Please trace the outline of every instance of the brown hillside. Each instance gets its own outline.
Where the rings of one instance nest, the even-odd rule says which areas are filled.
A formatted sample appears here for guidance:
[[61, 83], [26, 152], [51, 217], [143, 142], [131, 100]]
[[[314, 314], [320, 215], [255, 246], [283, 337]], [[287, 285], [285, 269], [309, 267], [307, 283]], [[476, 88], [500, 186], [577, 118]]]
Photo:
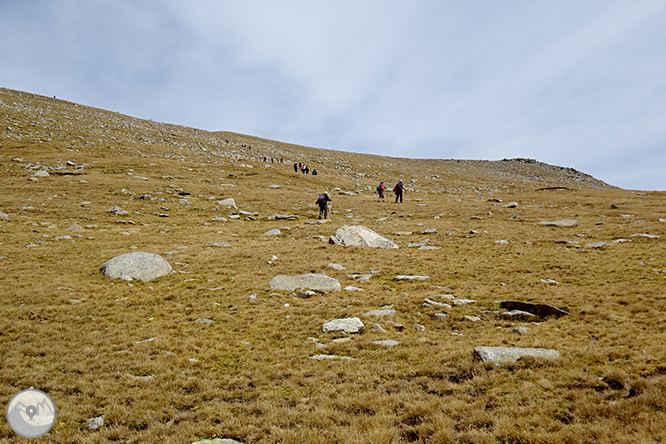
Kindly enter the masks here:
[[[244, 443], [513, 443], [660, 442], [666, 440], [666, 286], [666, 193], [619, 190], [580, 172], [525, 159], [499, 161], [415, 160], [314, 149], [232, 133], [215, 133], [153, 122], [4, 88], [0, 92], [0, 375], [0, 396], [6, 400], [29, 386], [48, 392], [57, 406], [58, 420], [42, 441], [64, 443], [189, 443], [208, 438], [231, 438]], [[175, 271], [151, 282], [108, 280], [98, 269], [109, 259], [128, 252], [160, 253]], [[273, 276], [322, 272], [340, 281], [343, 291], [311, 294], [269, 289]], [[343, 225], [361, 224], [398, 243], [398, 250], [337, 246], [325, 241]], [[498, 367], [475, 359], [474, 348], [480, 346], [533, 347], [558, 350], [559, 359], [524, 358]], [[550, 304], [572, 314], [556, 318], [505, 318], [499, 302], [505, 299]], [[392, 186], [400, 177], [408, 185], [404, 203], [378, 202], [374, 187], [383, 179]], [[366, 326], [361, 334], [323, 333], [325, 321], [358, 316]], [[318, 224], [315, 198], [326, 189], [333, 199], [331, 220]], [[0, 438], [8, 442], [28, 442], [12, 432], [4, 417], [0, 421]], [[294, 172], [292, 163], [302, 161], [319, 170], [317, 177]], [[393, 306], [393, 317], [362, 316], [383, 306]], [[576, 218], [575, 227], [549, 226], [539, 222]], [[88, 419], [104, 416], [104, 426], [89, 429]], [[228, 197], [236, 200], [237, 211], [218, 204]], [[425, 280], [398, 280], [399, 275], [428, 276]], [[397, 340], [395, 347], [375, 344], [380, 340]], [[282, 230], [279, 236], [263, 235], [273, 227]], [[113, 206], [120, 206], [127, 214], [108, 213]], [[325, 360], [312, 359], [319, 354], [337, 357]], [[344, 270], [327, 267], [331, 263], [343, 264]], [[83, 231], [69, 231], [75, 222]], [[514, 327], [530, 328], [519, 335]]]

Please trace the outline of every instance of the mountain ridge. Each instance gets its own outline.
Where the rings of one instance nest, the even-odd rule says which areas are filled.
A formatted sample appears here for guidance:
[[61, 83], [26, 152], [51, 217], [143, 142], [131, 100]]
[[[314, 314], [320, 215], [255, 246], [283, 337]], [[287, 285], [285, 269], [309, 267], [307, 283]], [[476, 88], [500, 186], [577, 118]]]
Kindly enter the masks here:
[[138, 149], [142, 155], [151, 155], [140, 150], [152, 146], [172, 148], [192, 154], [217, 156], [232, 161], [260, 161], [264, 158], [276, 160], [283, 159], [336, 169], [350, 173], [384, 173], [390, 176], [398, 175], [404, 169], [422, 173], [421, 177], [444, 176], [473, 185], [496, 182], [515, 185], [534, 184], [538, 187], [570, 187], [609, 190], [618, 188], [573, 168], [552, 165], [532, 159], [519, 158], [496, 160], [444, 159], [416, 159], [340, 151], [327, 148], [315, 148], [228, 131], [208, 131], [179, 125], [157, 122], [63, 100], [0, 87], [0, 105], [6, 125], [0, 128], [0, 137], [17, 141], [32, 141], [57, 143], [71, 149], [93, 148], [101, 146], [113, 146], [123, 149]]

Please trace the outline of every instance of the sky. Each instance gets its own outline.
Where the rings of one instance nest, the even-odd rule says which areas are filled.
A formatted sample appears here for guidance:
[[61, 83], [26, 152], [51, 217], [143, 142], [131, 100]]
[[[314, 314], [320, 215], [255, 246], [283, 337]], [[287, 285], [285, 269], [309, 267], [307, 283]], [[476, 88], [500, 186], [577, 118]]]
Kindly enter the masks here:
[[0, 0], [0, 86], [59, 98], [136, 117], [215, 131], [230, 131], [313, 147], [412, 158], [496, 159], [523, 157], [577, 169], [613, 185], [633, 190], [666, 190], [666, 2], [655, 0], [455, 0]]

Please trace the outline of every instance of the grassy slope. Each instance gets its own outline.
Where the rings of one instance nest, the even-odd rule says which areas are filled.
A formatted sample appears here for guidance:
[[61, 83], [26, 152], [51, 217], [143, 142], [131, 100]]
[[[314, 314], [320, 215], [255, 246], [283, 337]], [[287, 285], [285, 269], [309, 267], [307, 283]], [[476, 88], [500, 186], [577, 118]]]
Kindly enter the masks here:
[[[208, 437], [234, 437], [244, 442], [330, 443], [475, 442], [653, 442], [666, 439], [665, 258], [664, 193], [618, 190], [575, 171], [524, 162], [419, 161], [318, 150], [228, 133], [210, 133], [144, 121], [27, 94], [0, 89], [0, 209], [12, 219], [0, 222], [0, 397], [7, 400], [18, 390], [33, 386], [49, 393], [58, 407], [58, 421], [44, 442], [189, 442]], [[129, 251], [178, 252], [166, 257], [178, 272], [149, 283], [109, 282], [97, 270], [107, 259]], [[270, 292], [266, 283], [275, 275], [322, 272], [365, 290], [299, 298], [286, 292]], [[398, 333], [384, 320], [363, 319], [368, 328], [376, 321], [389, 331], [383, 334], [367, 331], [342, 344], [330, 342], [341, 335], [322, 334], [321, 326], [326, 319], [354, 316], [392, 303], [405, 330]], [[472, 359], [474, 346], [555, 347], [563, 356], [556, 362], [530, 360], [496, 369]], [[532, 324], [504, 321], [490, 314], [504, 298], [543, 302], [570, 309], [572, 316]], [[313, 236], [330, 236], [339, 225], [357, 222], [401, 243], [399, 251], [334, 247]], [[367, 190], [356, 196], [332, 194], [335, 213], [327, 225], [304, 224], [317, 216], [311, 205], [321, 189]], [[405, 204], [381, 203], [365, 187], [402, 178], [410, 185]], [[450, 320], [431, 319], [438, 310], [421, 306], [424, 298], [437, 299], [442, 293], [479, 302], [448, 310]], [[214, 202], [232, 196], [242, 209], [259, 213], [258, 221], [211, 222], [211, 218], [232, 214]], [[539, 220], [577, 217], [576, 228], [540, 227]], [[303, 160], [320, 169], [317, 177], [293, 173], [292, 162]], [[30, 181], [29, 164], [51, 166], [51, 177]], [[308, 357], [321, 353], [349, 356], [354, 360], [318, 362]], [[368, 283], [358, 284], [347, 273], [380, 270]], [[13, 434], [3, 418], [0, 422], [0, 437], [10, 442], [23, 442]], [[406, 245], [427, 239], [442, 250], [419, 251]], [[429, 275], [427, 282], [397, 282], [397, 274]], [[87, 419], [104, 414], [106, 426], [88, 431]], [[301, 216], [297, 221], [268, 221], [267, 216], [288, 213]], [[376, 339], [397, 339], [401, 344], [387, 349], [371, 344]], [[111, 216], [104, 211], [116, 204], [131, 212], [129, 216]], [[264, 168], [263, 156], [285, 157], [286, 163]], [[273, 227], [289, 227], [280, 238], [262, 236]], [[510, 331], [516, 325], [527, 325], [532, 332], [521, 336]], [[609, 243], [598, 251], [583, 245], [599, 240]], [[81, 234], [64, 230], [74, 222], [86, 228]], [[345, 272], [326, 268], [330, 261], [346, 265]], [[482, 316], [481, 323], [461, 320], [465, 314]], [[208, 248], [209, 242], [229, 242], [230, 248]], [[630, 236], [638, 232], [662, 236], [657, 239]], [[216, 320], [210, 326], [194, 322], [201, 317]], [[519, 202], [518, 209], [502, 208], [507, 201]], [[395, 236], [397, 231], [413, 231], [411, 236]], [[192, 193], [182, 204], [180, 191]], [[64, 167], [67, 160], [85, 168]], [[433, 227], [438, 234], [418, 234]], [[632, 242], [611, 243], [622, 237]], [[54, 240], [66, 234], [73, 240]]]

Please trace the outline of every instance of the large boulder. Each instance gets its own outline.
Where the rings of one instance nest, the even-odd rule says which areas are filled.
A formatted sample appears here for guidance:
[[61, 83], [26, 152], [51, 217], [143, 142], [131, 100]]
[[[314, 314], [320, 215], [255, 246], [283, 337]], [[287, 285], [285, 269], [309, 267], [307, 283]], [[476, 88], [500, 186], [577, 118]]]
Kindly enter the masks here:
[[363, 226], [350, 226], [344, 225], [336, 231], [336, 233], [329, 238], [329, 243], [347, 246], [366, 246], [376, 248], [397, 249], [398, 247], [394, 242]]
[[168, 274], [172, 271], [171, 265], [159, 255], [145, 252], [133, 252], [114, 257], [105, 263], [100, 267], [100, 271], [107, 277], [111, 279], [122, 278], [130, 278], [146, 282]]
[[498, 366], [516, 361], [522, 357], [527, 356], [548, 359], [556, 359], [560, 357], [559, 352], [551, 349], [535, 348], [503, 347], [478, 347], [474, 349], [474, 357], [484, 362], [492, 363]]
[[298, 289], [305, 289], [326, 292], [332, 291], [334, 292], [341, 291], [341, 286], [338, 280], [322, 274], [310, 273], [311, 274], [306, 274], [290, 276], [282, 275], [275, 276], [268, 284], [271, 289], [279, 290], [294, 291]]

